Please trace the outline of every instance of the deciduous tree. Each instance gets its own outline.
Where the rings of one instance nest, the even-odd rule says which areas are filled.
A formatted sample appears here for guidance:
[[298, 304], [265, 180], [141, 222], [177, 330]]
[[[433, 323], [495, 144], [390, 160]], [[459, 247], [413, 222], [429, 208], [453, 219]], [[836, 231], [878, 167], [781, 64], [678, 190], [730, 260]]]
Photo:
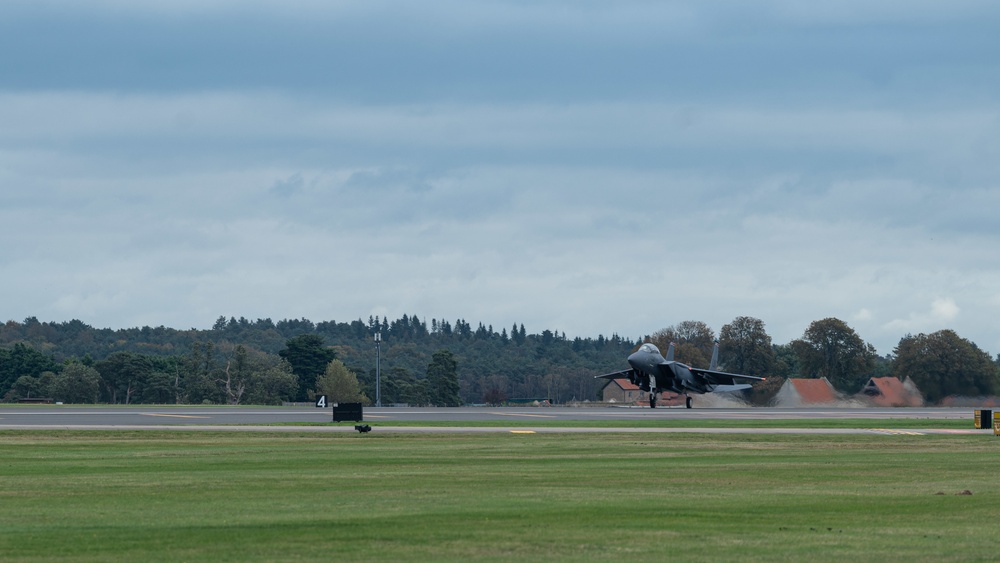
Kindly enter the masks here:
[[256, 367], [256, 373], [249, 391], [248, 403], [269, 405], [280, 404], [295, 397], [298, 391], [298, 381], [288, 362], [283, 359], [272, 355], [262, 354], [260, 362]]
[[217, 350], [211, 342], [195, 342], [192, 346], [192, 351], [187, 360], [186, 370], [178, 388], [178, 403], [183, 402], [194, 404], [217, 404], [225, 401], [215, 380], [215, 375], [219, 368]]
[[810, 324], [802, 338], [791, 343], [796, 354], [801, 375], [814, 378], [826, 377], [834, 387], [841, 391], [849, 393], [858, 392], [874, 367], [875, 350], [873, 346], [865, 342], [842, 320], [835, 318], [827, 318]]
[[968, 340], [960, 337], [953, 330], [942, 330], [931, 334], [909, 335], [901, 339], [894, 351], [895, 357], [892, 369], [893, 375], [901, 379], [909, 376], [921, 391], [928, 402], [937, 402], [950, 395], [983, 396], [994, 394], [998, 389], [998, 368], [987, 353]]
[[724, 326], [720, 332], [720, 343], [719, 360], [721, 365], [728, 371], [736, 373], [766, 377], [772, 370], [775, 359], [771, 338], [766, 332], [764, 323], [759, 319], [746, 316], [741, 316]]
[[798, 364], [798, 359], [792, 346], [791, 343], [785, 344], [774, 345], [773, 348], [775, 360], [773, 368], [773, 374], [780, 377], [785, 378], [799, 377]]
[[254, 374], [254, 370], [248, 357], [247, 349], [241, 345], [232, 346], [227, 343], [226, 348], [230, 349], [226, 355], [225, 362], [216, 379], [225, 394], [228, 405], [238, 405], [251, 385]]
[[48, 393], [56, 400], [66, 403], [77, 403], [92, 404], [98, 401], [100, 390], [100, 373], [92, 367], [85, 366], [81, 363], [74, 362], [66, 365], [60, 373], [55, 375], [48, 389]]
[[40, 352], [34, 348], [21, 343], [15, 343], [11, 349], [0, 349], [0, 397], [4, 396], [21, 376], [27, 376], [37, 379], [44, 372], [57, 372], [60, 368], [52, 356]]
[[42, 389], [38, 378], [26, 375], [16, 378], [16, 380], [7, 394], [9, 399], [13, 400], [29, 398], [35, 397], [39, 397]]
[[356, 375], [352, 372], [339, 360], [333, 360], [328, 365], [324, 374], [316, 380], [316, 394], [327, 394], [331, 402], [338, 403], [342, 402], [353, 403], [359, 402], [365, 404], [369, 403], [368, 398], [362, 393], [360, 384]]
[[95, 368], [99, 372], [106, 400], [112, 404], [130, 404], [134, 395], [140, 391], [140, 385], [152, 371], [152, 363], [149, 358], [142, 355], [128, 352], [115, 352], [103, 360], [96, 363]]
[[675, 343], [675, 360], [696, 367], [707, 367], [710, 361], [715, 339], [714, 331], [705, 323], [700, 321], [684, 321], [674, 326], [662, 329], [653, 334], [649, 341], [659, 348], [662, 353], [666, 354], [670, 343]]

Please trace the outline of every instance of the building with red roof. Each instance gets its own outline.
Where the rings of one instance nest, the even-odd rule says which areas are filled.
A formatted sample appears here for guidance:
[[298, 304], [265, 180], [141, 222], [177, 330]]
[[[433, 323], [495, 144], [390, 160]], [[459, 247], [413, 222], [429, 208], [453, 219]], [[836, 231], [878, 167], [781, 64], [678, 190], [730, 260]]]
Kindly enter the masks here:
[[787, 379], [773, 399], [775, 405], [792, 407], [805, 405], [835, 403], [840, 397], [827, 378], [823, 377], [818, 379], [799, 379], [791, 378]]
[[603, 389], [602, 397], [604, 402], [633, 404], [640, 401], [647, 400], [647, 394], [636, 385], [627, 379], [612, 379]]
[[894, 377], [870, 378], [862, 390], [859, 397], [877, 406], [886, 407], [915, 407], [922, 406], [924, 402], [922, 395], [912, 380], [908, 377], [901, 381]]

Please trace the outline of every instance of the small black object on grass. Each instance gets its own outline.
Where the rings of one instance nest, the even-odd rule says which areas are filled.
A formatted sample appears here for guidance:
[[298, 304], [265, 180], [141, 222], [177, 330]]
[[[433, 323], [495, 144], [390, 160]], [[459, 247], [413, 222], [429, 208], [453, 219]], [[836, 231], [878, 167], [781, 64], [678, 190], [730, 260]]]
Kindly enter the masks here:
[[370, 425], [366, 424], [362, 424], [360, 425], [355, 425], [355, 429], [360, 433], [366, 433], [371, 431], [372, 429]]

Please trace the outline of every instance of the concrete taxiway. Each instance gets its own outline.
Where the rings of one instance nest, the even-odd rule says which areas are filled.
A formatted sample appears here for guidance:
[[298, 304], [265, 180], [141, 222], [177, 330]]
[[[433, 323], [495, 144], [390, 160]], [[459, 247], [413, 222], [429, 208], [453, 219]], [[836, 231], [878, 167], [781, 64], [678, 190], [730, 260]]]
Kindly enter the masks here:
[[[699, 409], [667, 408], [655, 409], [599, 406], [595, 407], [525, 407], [399, 408], [395, 407], [365, 408], [365, 422], [374, 425], [379, 432], [485, 432], [564, 433], [597, 432], [683, 433], [702, 432], [738, 434], [747, 433], [803, 433], [826, 434], [866, 433], [883, 434], [921, 434], [990, 433], [990, 430], [972, 430], [972, 408], [705, 408]], [[279, 424], [323, 423], [332, 421], [332, 410], [308, 407], [84, 406], [33, 405], [0, 407], [0, 429], [75, 430], [173, 430], [299, 432], [354, 432], [352, 426], [273, 426]], [[866, 419], [865, 426], [872, 426], [871, 420], [896, 419], [926, 419], [930, 429], [940, 420], [969, 420], [970, 430], [931, 430], [899, 431], [874, 428], [799, 429], [791, 428], [742, 428], [737, 424], [742, 420]], [[656, 420], [727, 420], [735, 422], [731, 428], [668, 428], [548, 427], [542, 424], [536, 427], [524, 427], [523, 422], [542, 421], [652, 421]], [[379, 421], [387, 423], [517, 421], [517, 427], [415, 426], [378, 426]]]

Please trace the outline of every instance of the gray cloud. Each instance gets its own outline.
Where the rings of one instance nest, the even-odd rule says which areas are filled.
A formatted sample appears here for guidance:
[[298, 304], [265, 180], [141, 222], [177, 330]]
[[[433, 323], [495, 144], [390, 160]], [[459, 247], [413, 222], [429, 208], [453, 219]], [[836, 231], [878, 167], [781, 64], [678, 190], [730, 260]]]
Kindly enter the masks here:
[[995, 260], [1000, 135], [995, 44], [998, 9], [982, 2], [845, 3], [811, 7], [796, 2], [598, 3], [441, 2], [430, 5], [304, 2], [291, 9], [272, 1], [136, 3], [108, 0], [80, 9], [73, 3], [15, 3], [0, 26], [0, 49], [27, 55], [0, 61], [0, 217], [6, 233], [1, 290], [10, 297], [10, 317], [79, 318], [100, 326], [208, 326], [219, 314], [344, 320], [373, 314], [463, 317], [502, 326], [522, 321], [533, 331], [548, 328], [586, 337], [615, 332], [635, 337], [690, 318], [718, 328], [739, 314], [761, 317], [779, 343], [798, 338], [812, 320], [838, 315], [887, 354], [905, 332], [953, 328], [990, 351], [1000, 348], [993, 321], [1000, 308]]
[[296, 195], [302, 192], [304, 185], [303, 176], [299, 173], [294, 173], [287, 178], [276, 180], [269, 191], [281, 198], [288, 198]]
[[419, 5], [395, 2], [279, 2], [131, 3], [18, 2], [7, 9], [6, 24], [0, 23], [0, 50], [20, 54], [0, 61], [0, 86], [21, 90], [71, 89], [151, 91], [258, 90], [288, 89], [367, 102], [435, 101], [444, 98], [492, 101], [655, 100], [703, 101], [827, 99], [894, 105], [968, 93], [967, 84], [987, 93], [998, 77], [992, 56], [1000, 10], [990, 2], [952, 2], [945, 8], [933, 2], [910, 2], [898, 10], [895, 3], [838, 2], [838, 7], [803, 6], [783, 1], [573, 3], [559, 2], [439, 2]]

